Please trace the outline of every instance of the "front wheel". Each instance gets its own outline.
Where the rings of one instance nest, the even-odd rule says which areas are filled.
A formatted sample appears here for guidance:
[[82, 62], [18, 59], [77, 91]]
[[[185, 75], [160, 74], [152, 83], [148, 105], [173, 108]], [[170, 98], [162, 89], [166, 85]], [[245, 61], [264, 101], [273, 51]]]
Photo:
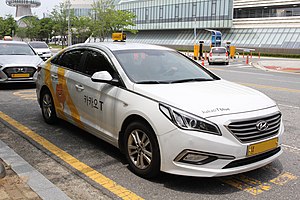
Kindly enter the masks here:
[[129, 163], [130, 169], [136, 174], [142, 177], [147, 178], [152, 178], [158, 175], [160, 171], [160, 155], [159, 146], [154, 132], [148, 124], [137, 121], [132, 123], [126, 128], [124, 138], [124, 142], [125, 152], [126, 158]]
[[54, 102], [51, 94], [49, 90], [46, 90], [42, 92], [41, 97], [42, 102], [41, 103], [41, 108], [43, 116], [45, 122], [49, 124], [53, 124], [57, 121], [57, 117], [56, 115]]

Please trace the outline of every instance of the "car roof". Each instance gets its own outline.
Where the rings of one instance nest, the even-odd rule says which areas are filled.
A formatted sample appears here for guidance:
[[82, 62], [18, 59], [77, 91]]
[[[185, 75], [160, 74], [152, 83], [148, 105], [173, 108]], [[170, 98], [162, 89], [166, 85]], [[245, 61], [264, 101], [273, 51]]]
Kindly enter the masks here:
[[162, 50], [170, 50], [174, 51], [174, 50], [169, 48], [155, 45], [138, 43], [122, 42], [101, 42], [97, 43], [87, 43], [76, 45], [74, 46], [96, 47], [95, 48], [99, 47], [103, 47], [107, 48], [112, 51], [125, 50], [143, 49]]
[[35, 44], [34, 43], [36, 44], [39, 43], [43, 43], [43, 44], [47, 42], [41, 41], [32, 41], [27, 43], [31, 44]]
[[28, 44], [26, 42], [18, 41], [1, 41], [0, 39], [0, 43], [11, 44]]

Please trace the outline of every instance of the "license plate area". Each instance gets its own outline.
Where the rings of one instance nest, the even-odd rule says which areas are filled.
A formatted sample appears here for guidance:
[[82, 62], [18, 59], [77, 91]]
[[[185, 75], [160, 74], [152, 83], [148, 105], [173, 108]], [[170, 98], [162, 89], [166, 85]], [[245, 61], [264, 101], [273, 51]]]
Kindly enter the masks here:
[[30, 74], [26, 73], [22, 74], [11, 74], [11, 77], [14, 78], [29, 78], [30, 76]]
[[278, 147], [278, 138], [276, 138], [266, 141], [254, 144], [248, 146], [247, 155], [247, 156], [251, 156], [263, 153], [276, 148]]

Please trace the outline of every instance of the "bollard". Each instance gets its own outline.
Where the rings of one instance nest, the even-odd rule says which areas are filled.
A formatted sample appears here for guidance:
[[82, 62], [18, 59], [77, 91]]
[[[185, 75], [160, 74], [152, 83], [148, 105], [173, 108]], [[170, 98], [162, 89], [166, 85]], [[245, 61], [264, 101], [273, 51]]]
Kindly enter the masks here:
[[247, 55], [246, 59], [246, 63], [248, 66], [249, 62], [249, 55]]
[[206, 51], [205, 54], [205, 60], [208, 60], [207, 53]]
[[260, 52], [258, 52], [258, 57], [260, 60]]
[[243, 59], [244, 57], [244, 50], [243, 52]]
[[6, 175], [6, 173], [4, 165], [0, 162], [0, 179], [4, 178]]
[[252, 60], [252, 52], [250, 52], [250, 57]]

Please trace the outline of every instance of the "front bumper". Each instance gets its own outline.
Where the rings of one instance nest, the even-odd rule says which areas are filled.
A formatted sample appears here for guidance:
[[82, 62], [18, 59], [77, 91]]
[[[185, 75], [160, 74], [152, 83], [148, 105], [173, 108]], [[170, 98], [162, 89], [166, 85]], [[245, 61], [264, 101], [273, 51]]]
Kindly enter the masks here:
[[[219, 136], [205, 133], [192, 131], [188, 131], [177, 129], [158, 137], [160, 143], [162, 160], [161, 163], [161, 171], [169, 173], [190, 176], [208, 177], [232, 175], [256, 169], [266, 165], [275, 160], [282, 152], [280, 146], [282, 142], [282, 135], [284, 131], [282, 122], [278, 134], [272, 137], [262, 140], [263, 141], [267, 141], [273, 138], [278, 138], [278, 147], [254, 156], [247, 156], [248, 146], [262, 141], [260, 141], [249, 143], [242, 143], [233, 136], [224, 125], [222, 126], [219, 124], [226, 124], [229, 118], [232, 119], [239, 119], [268, 115], [268, 114], [278, 112], [278, 109], [274, 108], [265, 109], [265, 110], [239, 114], [222, 116], [211, 118], [209, 119], [219, 125], [223, 136]], [[202, 163], [200, 162], [196, 164], [179, 161], [178, 156], [181, 156], [184, 151], [198, 152], [202, 155], [208, 155], [209, 158]]]

